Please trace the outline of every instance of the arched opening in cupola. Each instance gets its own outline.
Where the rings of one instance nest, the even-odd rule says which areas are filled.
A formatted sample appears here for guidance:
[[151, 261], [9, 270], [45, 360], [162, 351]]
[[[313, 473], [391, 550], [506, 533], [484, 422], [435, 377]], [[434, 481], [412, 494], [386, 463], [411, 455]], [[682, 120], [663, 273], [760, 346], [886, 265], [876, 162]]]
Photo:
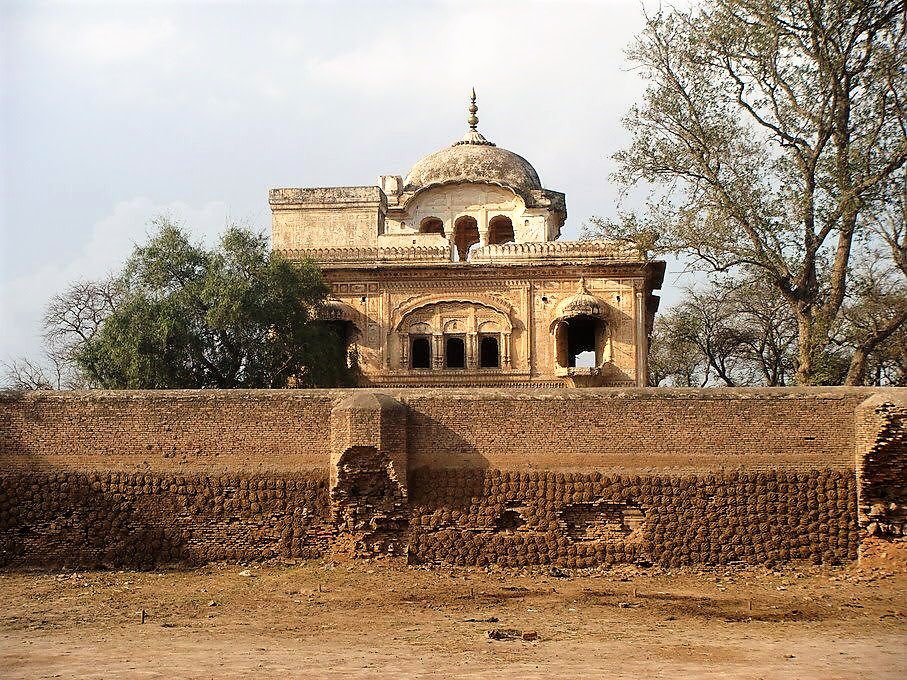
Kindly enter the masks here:
[[444, 235], [444, 225], [442, 219], [435, 217], [427, 217], [420, 222], [420, 233], [429, 234], [437, 234]]
[[471, 246], [479, 242], [478, 224], [475, 218], [468, 216], [462, 216], [456, 220], [454, 227], [454, 242], [456, 250], [457, 260], [463, 262], [467, 260], [469, 250]]
[[515, 241], [512, 219], [504, 215], [499, 215], [492, 218], [489, 222], [489, 231], [488, 240], [489, 244], [501, 244]]

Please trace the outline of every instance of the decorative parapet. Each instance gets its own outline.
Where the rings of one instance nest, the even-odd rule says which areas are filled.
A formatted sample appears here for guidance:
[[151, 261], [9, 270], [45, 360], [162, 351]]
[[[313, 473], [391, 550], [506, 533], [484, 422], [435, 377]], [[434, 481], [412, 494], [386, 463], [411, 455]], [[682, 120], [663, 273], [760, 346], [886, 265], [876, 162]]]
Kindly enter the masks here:
[[311, 259], [320, 264], [373, 266], [379, 264], [406, 264], [417, 265], [450, 262], [450, 249], [446, 246], [414, 246], [385, 248], [369, 247], [351, 247], [296, 249], [275, 249], [278, 253], [291, 260]]
[[608, 260], [618, 262], [641, 262], [645, 261], [636, 248], [623, 243], [611, 241], [551, 241], [547, 242], [530, 242], [489, 245], [471, 250], [469, 260], [474, 263], [489, 263], [500, 262], [511, 263], [543, 261], [547, 263], [554, 262], [582, 262]]

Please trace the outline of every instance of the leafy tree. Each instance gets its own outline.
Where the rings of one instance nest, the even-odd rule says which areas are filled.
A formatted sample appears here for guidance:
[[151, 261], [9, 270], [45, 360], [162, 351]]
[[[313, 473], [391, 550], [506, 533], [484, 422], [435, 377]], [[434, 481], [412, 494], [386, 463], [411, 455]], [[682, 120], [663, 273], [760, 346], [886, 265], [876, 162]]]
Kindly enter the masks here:
[[330, 324], [318, 320], [318, 311], [329, 290], [313, 262], [293, 263], [270, 251], [265, 236], [231, 226], [212, 251], [191, 242], [183, 229], [166, 219], [158, 219], [156, 232], [145, 245], [137, 246], [119, 274], [101, 282], [79, 282], [51, 300], [45, 317], [46, 339], [51, 348], [77, 370], [88, 386], [119, 389], [196, 388], [244, 388], [346, 385], [353, 381], [344, 341]]
[[[627, 189], [640, 183], [654, 188], [645, 219], [626, 213], [617, 220], [597, 220], [597, 229], [633, 241], [644, 251], [679, 253], [705, 272], [756, 272], [786, 304], [797, 327], [796, 381], [806, 385], [830, 380], [824, 362], [842, 348], [834, 343], [846, 309], [856, 263], [877, 243], [886, 244], [899, 272], [907, 277], [903, 203], [905, 162], [907, 158], [905, 8], [901, 0], [709, 0], [690, 10], [673, 9], [652, 15], [628, 55], [650, 83], [642, 102], [624, 120], [633, 138], [630, 147], [616, 154], [618, 178]], [[864, 339], [873, 347], [893, 336], [907, 319], [907, 308], [901, 306], [886, 314], [883, 325], [851, 323], [850, 330], [870, 333]], [[862, 382], [866, 352], [856, 349], [844, 373], [849, 383]], [[901, 305], [902, 294], [876, 300]], [[862, 339], [850, 337], [850, 347], [864, 347]], [[905, 277], [897, 280], [902, 293]]]

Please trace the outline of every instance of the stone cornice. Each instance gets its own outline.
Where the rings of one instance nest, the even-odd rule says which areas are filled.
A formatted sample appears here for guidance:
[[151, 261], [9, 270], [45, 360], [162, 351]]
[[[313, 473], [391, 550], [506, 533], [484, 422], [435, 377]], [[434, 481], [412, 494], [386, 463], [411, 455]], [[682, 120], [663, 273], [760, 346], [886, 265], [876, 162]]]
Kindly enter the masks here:
[[528, 281], [548, 279], [557, 280], [575, 280], [581, 276], [626, 279], [659, 280], [647, 275], [651, 268], [663, 270], [665, 263], [661, 261], [636, 262], [604, 261], [600, 260], [584, 263], [537, 262], [533, 263], [492, 263], [474, 264], [450, 262], [426, 263], [391, 262], [371, 265], [364, 263], [347, 264], [341, 263], [325, 263], [321, 267], [330, 282], [371, 280], [397, 284], [405, 284], [420, 288], [436, 288], [455, 283], [479, 288], [493, 282], [505, 280], [519, 282], [522, 286]]

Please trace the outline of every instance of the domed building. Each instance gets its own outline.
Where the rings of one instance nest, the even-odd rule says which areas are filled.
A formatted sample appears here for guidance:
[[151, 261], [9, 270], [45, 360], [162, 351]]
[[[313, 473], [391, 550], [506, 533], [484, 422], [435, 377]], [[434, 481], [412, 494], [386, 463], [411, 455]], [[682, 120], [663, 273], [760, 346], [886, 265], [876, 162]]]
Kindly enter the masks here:
[[634, 247], [607, 241], [558, 241], [567, 213], [564, 193], [544, 188], [536, 170], [526, 159], [487, 140], [478, 130], [477, 107], [473, 91], [466, 134], [460, 140], [417, 161], [407, 175], [382, 175], [376, 186], [271, 189], [272, 247], [291, 259], [311, 258], [319, 264], [334, 292], [323, 314], [341, 328], [360, 366], [364, 386], [644, 386], [647, 381], [648, 338], [659, 299], [652, 291], [661, 287], [665, 262], [647, 260]]

